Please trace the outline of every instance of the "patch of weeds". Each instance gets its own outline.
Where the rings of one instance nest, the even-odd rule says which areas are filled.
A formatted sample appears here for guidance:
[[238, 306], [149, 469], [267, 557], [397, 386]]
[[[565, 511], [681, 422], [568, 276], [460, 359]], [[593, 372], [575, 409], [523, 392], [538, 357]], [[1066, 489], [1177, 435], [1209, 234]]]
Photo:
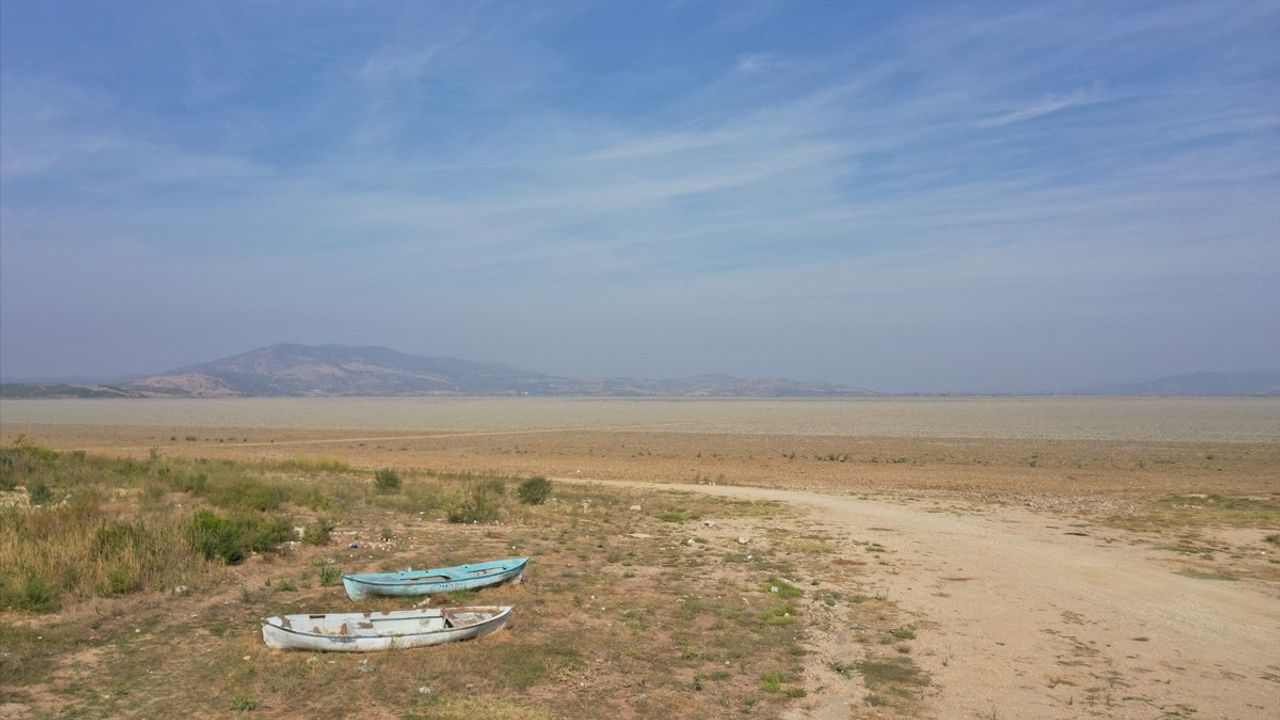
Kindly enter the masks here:
[[44, 482], [38, 481], [27, 486], [28, 495], [30, 504], [38, 506], [50, 503], [54, 498], [53, 492]]
[[1178, 574], [1193, 578], [1210, 580], [1231, 581], [1237, 581], [1241, 579], [1237, 576], [1226, 573], [1212, 572], [1208, 572], [1192, 569], [1178, 571]]
[[320, 585], [325, 587], [338, 585], [341, 580], [341, 570], [334, 566], [324, 566], [319, 569], [319, 579]]
[[402, 481], [397, 471], [391, 468], [384, 468], [375, 471], [374, 478], [376, 490], [380, 493], [389, 494], [399, 492], [402, 486]]
[[1162, 549], [1189, 555], [1198, 555], [1211, 556], [1218, 549], [1211, 547], [1193, 545], [1185, 542], [1174, 545], [1164, 545], [1158, 546]]
[[332, 457], [297, 457], [283, 461], [279, 467], [284, 470], [291, 470], [305, 473], [324, 472], [346, 472], [351, 470], [350, 464], [340, 459]]
[[274, 588], [275, 592], [293, 592], [297, 591], [298, 587], [295, 581], [288, 579], [281, 579], [275, 583]]
[[913, 689], [929, 685], [929, 677], [910, 657], [900, 656], [885, 658], [869, 658], [856, 664], [856, 666], [869, 690], [878, 693], [883, 693], [911, 698], [916, 698]]
[[289, 497], [284, 487], [249, 478], [238, 478], [228, 483], [209, 490], [208, 495], [209, 501], [220, 507], [231, 509], [266, 511], [275, 509]]
[[763, 591], [776, 595], [781, 598], [789, 599], [802, 597], [804, 595], [803, 590], [795, 586], [780, 578], [774, 577], [764, 584]]
[[229, 708], [234, 712], [243, 712], [254, 711], [260, 707], [259, 701], [247, 695], [237, 695], [232, 701]]
[[903, 626], [889, 631], [890, 635], [899, 640], [910, 640], [916, 638], [916, 632], [914, 626]]
[[305, 528], [302, 539], [304, 543], [315, 546], [326, 545], [331, 541], [331, 535], [336, 525], [333, 520], [326, 518], [319, 518], [316, 522], [309, 525]]
[[676, 509], [663, 511], [657, 514], [657, 518], [662, 521], [676, 523], [685, 522], [694, 518], [684, 510]]
[[501, 492], [497, 491], [491, 483], [480, 483], [472, 486], [461, 499], [455, 499], [450, 505], [446, 512], [446, 518], [451, 523], [470, 523], [491, 522], [498, 519], [501, 505]]
[[771, 671], [762, 674], [760, 680], [760, 688], [763, 692], [772, 693], [780, 692], [783, 684], [787, 680], [785, 672]]
[[56, 611], [60, 608], [58, 588], [46, 578], [39, 575], [31, 574], [15, 588], [8, 588], [3, 599], [3, 605], [25, 611], [39, 613], [47, 613]]
[[538, 644], [490, 643], [478, 647], [478, 651], [483, 657], [482, 665], [501, 669], [496, 678], [499, 683], [505, 686], [518, 689], [527, 689], [554, 675], [582, 667], [583, 663], [580, 651], [572, 645], [565, 642], [550, 642]]
[[761, 617], [767, 623], [771, 625], [785, 625], [797, 622], [796, 610], [794, 606], [788, 603], [784, 603], [775, 605], [764, 612]]

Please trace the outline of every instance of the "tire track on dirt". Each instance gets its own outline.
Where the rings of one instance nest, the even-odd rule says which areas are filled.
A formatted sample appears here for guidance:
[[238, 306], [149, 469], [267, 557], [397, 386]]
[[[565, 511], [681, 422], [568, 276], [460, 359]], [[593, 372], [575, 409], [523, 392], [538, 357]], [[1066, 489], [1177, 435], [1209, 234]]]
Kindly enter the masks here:
[[1225, 718], [1275, 717], [1280, 702], [1280, 588], [1259, 582], [1225, 582], [1177, 576], [1146, 549], [1118, 541], [1117, 531], [1098, 530], [1099, 535], [1066, 534], [1058, 519], [1015, 508], [996, 508], [988, 515], [951, 515], [893, 504], [799, 491], [724, 485], [690, 485], [556, 478], [568, 482], [588, 482], [667, 491], [680, 490], [736, 499], [780, 501], [810, 509], [814, 518], [855, 539], [878, 542], [890, 549], [891, 568], [869, 565], [870, 576], [860, 578], [916, 617], [922, 628], [913, 657], [932, 675], [937, 693], [931, 702], [942, 718]]

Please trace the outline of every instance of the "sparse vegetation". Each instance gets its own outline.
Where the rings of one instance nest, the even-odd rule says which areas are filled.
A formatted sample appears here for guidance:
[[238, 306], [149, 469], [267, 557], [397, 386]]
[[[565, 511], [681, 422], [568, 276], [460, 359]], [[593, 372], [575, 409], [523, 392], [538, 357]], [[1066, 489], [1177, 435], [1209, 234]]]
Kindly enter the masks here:
[[448, 508], [446, 517], [450, 523], [485, 523], [492, 522], [498, 519], [500, 512], [500, 500], [501, 494], [492, 483], [476, 483], [463, 492], [462, 496], [453, 500]]
[[895, 638], [901, 640], [910, 640], [916, 638], [916, 631], [914, 627], [910, 626], [903, 626], [889, 631], [890, 635]]
[[342, 573], [340, 569], [334, 566], [324, 566], [319, 569], [319, 584], [324, 587], [334, 586], [340, 584]]
[[286, 460], [280, 464], [281, 469], [306, 473], [339, 473], [352, 471], [350, 464], [338, 458], [328, 457], [297, 457]]
[[325, 517], [321, 517], [304, 529], [302, 540], [305, 544], [317, 546], [330, 544], [332, 533], [336, 526], [332, 519]]
[[767, 581], [764, 586], [764, 590], [773, 594], [780, 598], [789, 599], [802, 597], [804, 594], [803, 590], [780, 578], [774, 577]]
[[918, 689], [928, 685], [930, 681], [928, 675], [921, 670], [910, 657], [899, 655], [885, 658], [869, 658], [855, 664], [868, 689], [881, 699], [880, 703], [872, 704], [887, 704], [889, 696], [896, 696], [906, 698], [918, 698]]

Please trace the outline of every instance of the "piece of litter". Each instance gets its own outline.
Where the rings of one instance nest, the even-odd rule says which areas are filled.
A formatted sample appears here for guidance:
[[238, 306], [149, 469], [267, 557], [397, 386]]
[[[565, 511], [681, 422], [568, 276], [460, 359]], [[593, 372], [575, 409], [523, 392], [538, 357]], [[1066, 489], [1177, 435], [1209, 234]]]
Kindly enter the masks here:
[[426, 686], [421, 686], [418, 690], [419, 694], [425, 695], [429, 695], [432, 691], [430, 687]]

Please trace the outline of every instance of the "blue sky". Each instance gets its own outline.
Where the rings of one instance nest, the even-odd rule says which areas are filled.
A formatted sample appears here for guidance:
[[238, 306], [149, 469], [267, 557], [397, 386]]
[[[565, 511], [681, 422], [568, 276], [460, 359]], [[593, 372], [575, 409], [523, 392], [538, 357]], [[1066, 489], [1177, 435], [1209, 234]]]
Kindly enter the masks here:
[[6, 378], [155, 372], [280, 341], [386, 345], [407, 352], [511, 363], [554, 374], [678, 376], [707, 372], [829, 380], [889, 391], [1043, 390], [1185, 372], [1280, 367], [1280, 5], [1265, 2], [881, 3], [829, 2], [206, 2], [56, 3], [7, 0], [0, 10], [0, 370]]

